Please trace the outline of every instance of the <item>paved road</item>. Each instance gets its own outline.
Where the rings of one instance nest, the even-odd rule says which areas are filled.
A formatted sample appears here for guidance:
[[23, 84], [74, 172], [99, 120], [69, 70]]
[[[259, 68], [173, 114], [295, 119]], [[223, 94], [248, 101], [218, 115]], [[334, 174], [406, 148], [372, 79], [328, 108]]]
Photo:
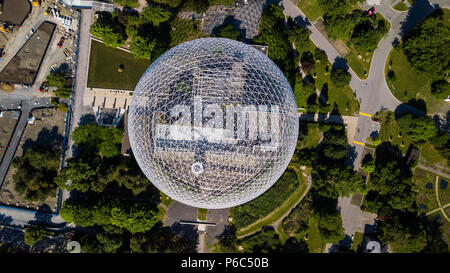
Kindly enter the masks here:
[[[0, 189], [2, 185], [7, 173], [9, 167], [19, 143], [24, 130], [27, 123], [27, 119], [28, 115], [34, 108], [41, 107], [54, 107], [50, 104], [50, 100], [47, 98], [41, 98], [39, 99], [34, 99], [26, 100], [19, 102], [14, 102], [8, 101], [7, 105], [0, 107], [3, 109], [13, 109], [20, 110], [21, 114], [13, 134], [11, 137], [8, 147], [5, 153], [2, 161], [0, 167]], [[19, 104], [21, 105], [20, 109], [17, 108]], [[2, 105], [4, 104], [2, 101]]]
[[71, 107], [72, 111], [69, 137], [68, 144], [67, 158], [73, 157], [73, 142], [70, 136], [71, 136], [73, 131], [79, 124], [84, 111], [83, 112], [84, 101], [83, 103], [84, 93], [86, 88], [89, 64], [90, 44], [90, 31], [89, 33], [90, 26], [93, 22], [93, 11], [90, 9], [81, 9], [80, 27], [77, 64], [76, 71], [76, 76], [75, 89], [72, 103]]
[[183, 220], [192, 221], [197, 221], [197, 208], [186, 205], [176, 201], [174, 201], [169, 207], [167, 211], [164, 224], [170, 227], [173, 232], [178, 235], [187, 238], [197, 238], [197, 227], [192, 225], [183, 225], [178, 222]]
[[[400, 13], [392, 10], [389, 5], [388, 1], [382, 1], [382, 4], [376, 9], [391, 23], [391, 28], [389, 32], [380, 42], [373, 56], [368, 78], [364, 80], [359, 79], [351, 69], [348, 69], [352, 76], [350, 84], [351, 88], [356, 92], [357, 97], [360, 102], [360, 112], [372, 115], [381, 110], [389, 110], [393, 111], [397, 110], [401, 102], [392, 95], [386, 83], [384, 73], [384, 69], [387, 57], [392, 48], [394, 43], [407, 33], [411, 28], [421, 21], [437, 7], [424, 0], [417, 0], [414, 6], [410, 8], [409, 12]], [[310, 38], [316, 46], [324, 50], [326, 53], [330, 62], [334, 63], [336, 59], [340, 57], [337, 51], [331, 44], [307, 18], [303, 12], [289, 0], [283, 0], [284, 10], [285, 14], [293, 18], [296, 22], [305, 24], [312, 31]], [[370, 128], [374, 126], [369, 116], [360, 114], [354, 140], [364, 144], [371, 131]], [[354, 144], [354, 148], [357, 155], [353, 163], [354, 168], [357, 170], [362, 159], [363, 146]], [[444, 0], [432, 1], [441, 7], [448, 7], [450, 3]], [[421, 114], [419, 110], [406, 106], [402, 106], [402, 111], [415, 112]], [[363, 4], [363, 8], [368, 8], [369, 6]]]
[[215, 226], [208, 226], [206, 227], [207, 239], [207, 247], [208, 247], [212, 246], [221, 235], [225, 232], [226, 232], [226, 227], [228, 224], [229, 212], [229, 208], [225, 209], [208, 209], [207, 216], [207, 222], [214, 223], [217, 225]]
[[[400, 106], [401, 102], [393, 96], [388, 87], [385, 78], [385, 73], [384, 69], [387, 58], [394, 44], [399, 40], [418, 23], [438, 7], [443, 7], [448, 8], [450, 4], [449, 0], [439, 0], [431, 1], [433, 4], [425, 0], [416, 0], [414, 6], [410, 8], [408, 12], [399, 13], [393, 10], [388, 3], [391, 1], [382, 1], [381, 5], [376, 7], [377, 12], [379, 12], [388, 20], [391, 25], [390, 31], [379, 43], [377, 48], [374, 53], [372, 60], [368, 78], [364, 80], [359, 79], [353, 71], [348, 69], [352, 76], [350, 84], [360, 102], [360, 112], [365, 113], [359, 115], [354, 140], [364, 144], [373, 129], [379, 126], [372, 121], [370, 116], [380, 110], [403, 111], [414, 112], [419, 114], [423, 114], [415, 109], [410, 107]], [[375, 216], [361, 211], [359, 207], [351, 204], [351, 197], [346, 198], [340, 198], [338, 203], [341, 210], [343, 220], [343, 224], [346, 234], [353, 234], [357, 231], [363, 231], [372, 224]], [[304, 24], [312, 31], [310, 38], [315, 45], [325, 51], [330, 62], [333, 63], [339, 56], [338, 52], [318, 30], [315, 26], [310, 23], [303, 12], [302, 12], [289, 0], [283, 0], [284, 13], [292, 18], [300, 24]], [[364, 146], [356, 144], [353, 145], [356, 156], [353, 162], [354, 169], [358, 170], [363, 154]], [[370, 6], [363, 4], [362, 9], [368, 9]]]

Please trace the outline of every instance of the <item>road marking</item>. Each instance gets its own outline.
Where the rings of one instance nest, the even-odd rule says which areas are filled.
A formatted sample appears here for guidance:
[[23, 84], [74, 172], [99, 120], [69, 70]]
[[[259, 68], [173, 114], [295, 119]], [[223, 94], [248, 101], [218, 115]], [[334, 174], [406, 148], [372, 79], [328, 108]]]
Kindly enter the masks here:
[[360, 145], [365, 146], [365, 143], [360, 142], [356, 141], [353, 141], [353, 143]]
[[359, 112], [359, 114], [364, 116], [371, 117], [373, 116], [370, 114], [365, 113], [361, 112]]

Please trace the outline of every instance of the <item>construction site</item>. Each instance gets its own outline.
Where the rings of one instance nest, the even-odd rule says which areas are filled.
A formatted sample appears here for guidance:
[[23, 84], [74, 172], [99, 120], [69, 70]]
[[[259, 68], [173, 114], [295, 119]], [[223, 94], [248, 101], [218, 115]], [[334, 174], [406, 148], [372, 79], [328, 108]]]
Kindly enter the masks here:
[[[52, 72], [63, 73], [66, 78], [72, 78], [74, 74], [73, 70], [76, 50], [79, 14], [74, 11], [63, 6], [56, 0], [35, 0], [31, 3], [27, 0], [3, 0], [1, 7], [3, 11], [0, 15], [0, 89], [4, 92], [12, 92], [39, 97], [44, 96], [52, 96], [52, 92], [44, 94], [39, 87], [46, 81], [46, 76]], [[9, 10], [6, 16], [5, 10]]]

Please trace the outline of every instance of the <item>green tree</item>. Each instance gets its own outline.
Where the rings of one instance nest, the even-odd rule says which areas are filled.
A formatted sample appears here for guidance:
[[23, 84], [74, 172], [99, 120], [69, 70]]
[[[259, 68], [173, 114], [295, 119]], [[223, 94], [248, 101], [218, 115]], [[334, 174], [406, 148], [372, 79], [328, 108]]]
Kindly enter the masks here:
[[444, 20], [442, 10], [439, 9], [434, 12], [426, 19], [412, 29], [402, 43], [402, 49], [412, 67], [422, 78], [433, 81], [443, 79], [446, 73], [450, 59], [450, 53], [448, 49], [448, 44], [450, 44], [450, 27]]
[[114, 4], [115, 3], [119, 5], [128, 7], [133, 8], [137, 6], [138, 2], [138, 0], [114, 0]]
[[306, 242], [303, 240], [298, 241], [295, 237], [289, 237], [281, 248], [280, 252], [283, 253], [309, 253], [309, 248]]
[[427, 244], [427, 240], [426, 231], [421, 224], [421, 223], [414, 218], [409, 217], [400, 215], [395, 215], [383, 223], [379, 227], [379, 238], [384, 242], [390, 244], [395, 252], [402, 253], [416, 253], [420, 252], [424, 249]]
[[323, 210], [320, 214], [319, 226], [319, 230], [321, 235], [324, 239], [324, 240], [328, 242], [335, 243], [339, 242], [340, 240], [344, 238], [344, 233], [342, 225], [342, 219], [339, 211], [330, 211], [324, 212]]
[[142, 37], [138, 35], [133, 38], [132, 44], [131, 42], [130, 47], [130, 51], [136, 59], [145, 59], [150, 60], [152, 56], [152, 52], [155, 48], [156, 42], [155, 40], [151, 41], [147, 38]]
[[63, 73], [61, 73], [51, 72], [47, 77], [47, 85], [56, 87], [61, 88], [64, 86], [65, 78]]
[[283, 219], [282, 224], [283, 229], [289, 236], [293, 236], [296, 234], [306, 234], [309, 228], [309, 223], [310, 219], [313, 214], [313, 209], [311, 195], [307, 195], [289, 214], [286, 218]]
[[268, 55], [272, 60], [284, 61], [292, 50], [287, 37], [287, 31], [285, 27], [283, 9], [279, 6], [271, 4], [266, 11], [264, 11], [258, 26], [258, 35], [253, 41], [257, 43], [268, 45], [269, 50]]
[[438, 9], [427, 18], [411, 30], [402, 44], [402, 49], [411, 65], [414, 70], [424, 79], [430, 79], [433, 81], [443, 79], [448, 69], [448, 65], [450, 61], [450, 53], [448, 49], [448, 44], [450, 44], [450, 28], [448, 23], [444, 22], [443, 14], [442, 10]]
[[113, 225], [120, 228], [124, 228], [131, 233], [145, 232], [151, 229], [158, 221], [157, 214], [157, 210], [155, 206], [147, 203], [119, 199], [114, 200], [105, 198], [96, 200], [83, 198], [78, 199], [70, 199], [64, 202], [61, 212], [61, 216], [68, 222], [73, 222], [82, 227], [86, 227], [96, 225]]
[[12, 177], [15, 184], [15, 191], [24, 196], [24, 198], [30, 201], [44, 201], [51, 195], [55, 193], [56, 185], [52, 180], [57, 176], [57, 172], [59, 165], [59, 156], [57, 151], [43, 146], [34, 146], [26, 150], [25, 154], [21, 157], [17, 157], [13, 160], [12, 164], [17, 170]]
[[225, 25], [213, 36], [218, 37], [226, 38], [234, 40], [240, 40], [241, 36], [241, 35], [239, 31], [235, 29], [233, 25]]
[[241, 240], [241, 244], [245, 253], [275, 253], [280, 251], [281, 243], [278, 234], [272, 229], [267, 228], [255, 234], [245, 238]]
[[346, 69], [342, 68], [333, 67], [331, 71], [330, 78], [335, 86], [339, 88], [342, 88], [349, 84], [351, 79], [351, 75]]
[[377, 29], [375, 29], [369, 21], [365, 21], [367, 22], [360, 24], [356, 26], [352, 34], [351, 41], [355, 46], [356, 50], [364, 52], [365, 51], [374, 51], [377, 47], [379, 37]]
[[415, 116], [411, 114], [406, 114], [408, 115], [403, 115], [397, 118], [397, 122], [402, 132], [407, 134], [410, 139], [414, 142], [424, 142], [437, 135], [437, 129], [433, 120], [433, 119], [427, 116]]
[[24, 229], [25, 232], [24, 237], [25, 243], [30, 246], [32, 246], [43, 239], [43, 238], [46, 234], [46, 233], [45, 229], [41, 226], [34, 225]]
[[296, 24], [294, 24], [290, 29], [288, 34], [288, 38], [289, 42], [294, 43], [296, 49], [300, 50], [302, 48], [306, 48], [308, 45], [309, 41], [309, 37], [311, 33], [311, 31], [305, 27], [301, 27]]
[[68, 160], [67, 166], [63, 168], [59, 176], [55, 177], [55, 183], [61, 188], [69, 191], [73, 190], [77, 190], [82, 192], [86, 192], [92, 189], [92, 184], [99, 183], [99, 179], [98, 175], [100, 172], [100, 161], [96, 156], [92, 160], [88, 161], [83, 158], [77, 158]]
[[177, 7], [180, 5], [183, 0], [153, 0], [154, 2], [162, 4], [165, 4], [172, 8]]
[[127, 38], [123, 25], [115, 23], [110, 25], [101, 23], [102, 22], [97, 21], [90, 27], [90, 31], [93, 36], [102, 40], [104, 44], [111, 47], [115, 47], [122, 46], [125, 42]]
[[433, 82], [431, 85], [432, 94], [437, 98], [441, 99], [445, 99], [449, 97], [450, 95], [450, 83], [446, 80], [438, 80], [440, 81]]
[[93, 124], [79, 126], [75, 129], [73, 133], [72, 138], [76, 146], [82, 148], [86, 152], [92, 152], [97, 153], [104, 157], [113, 157], [119, 154], [118, 146], [122, 140], [122, 131], [117, 128], [108, 128]]
[[375, 163], [373, 161], [369, 161], [371, 162], [365, 163], [362, 167], [362, 169], [368, 174], [370, 174], [374, 172], [375, 170]]
[[387, 74], [388, 79], [392, 81], [396, 81], [396, 76], [394, 71], [393, 70], [389, 70]]
[[151, 23], [155, 26], [159, 26], [162, 23], [169, 20], [172, 15], [170, 11], [166, 9], [161, 6], [154, 5], [150, 5], [146, 7], [145, 7], [141, 13], [140, 12], [139, 18], [140, 24], [146, 24]]

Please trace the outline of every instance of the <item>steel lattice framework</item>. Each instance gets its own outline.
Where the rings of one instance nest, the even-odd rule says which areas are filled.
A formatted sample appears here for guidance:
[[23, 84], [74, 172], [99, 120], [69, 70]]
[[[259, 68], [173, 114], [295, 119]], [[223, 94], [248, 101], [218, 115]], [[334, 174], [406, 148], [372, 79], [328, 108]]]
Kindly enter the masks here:
[[157, 188], [175, 200], [191, 206], [203, 208], [224, 208], [239, 205], [255, 198], [267, 190], [277, 181], [288, 165], [295, 149], [298, 133], [298, 111], [293, 92], [286, 78], [277, 66], [266, 56], [254, 48], [244, 43], [222, 38], [204, 38], [183, 43], [169, 50], [156, 60], [146, 71], [136, 86], [129, 109], [128, 127], [131, 146], [137, 161], [144, 173]]

